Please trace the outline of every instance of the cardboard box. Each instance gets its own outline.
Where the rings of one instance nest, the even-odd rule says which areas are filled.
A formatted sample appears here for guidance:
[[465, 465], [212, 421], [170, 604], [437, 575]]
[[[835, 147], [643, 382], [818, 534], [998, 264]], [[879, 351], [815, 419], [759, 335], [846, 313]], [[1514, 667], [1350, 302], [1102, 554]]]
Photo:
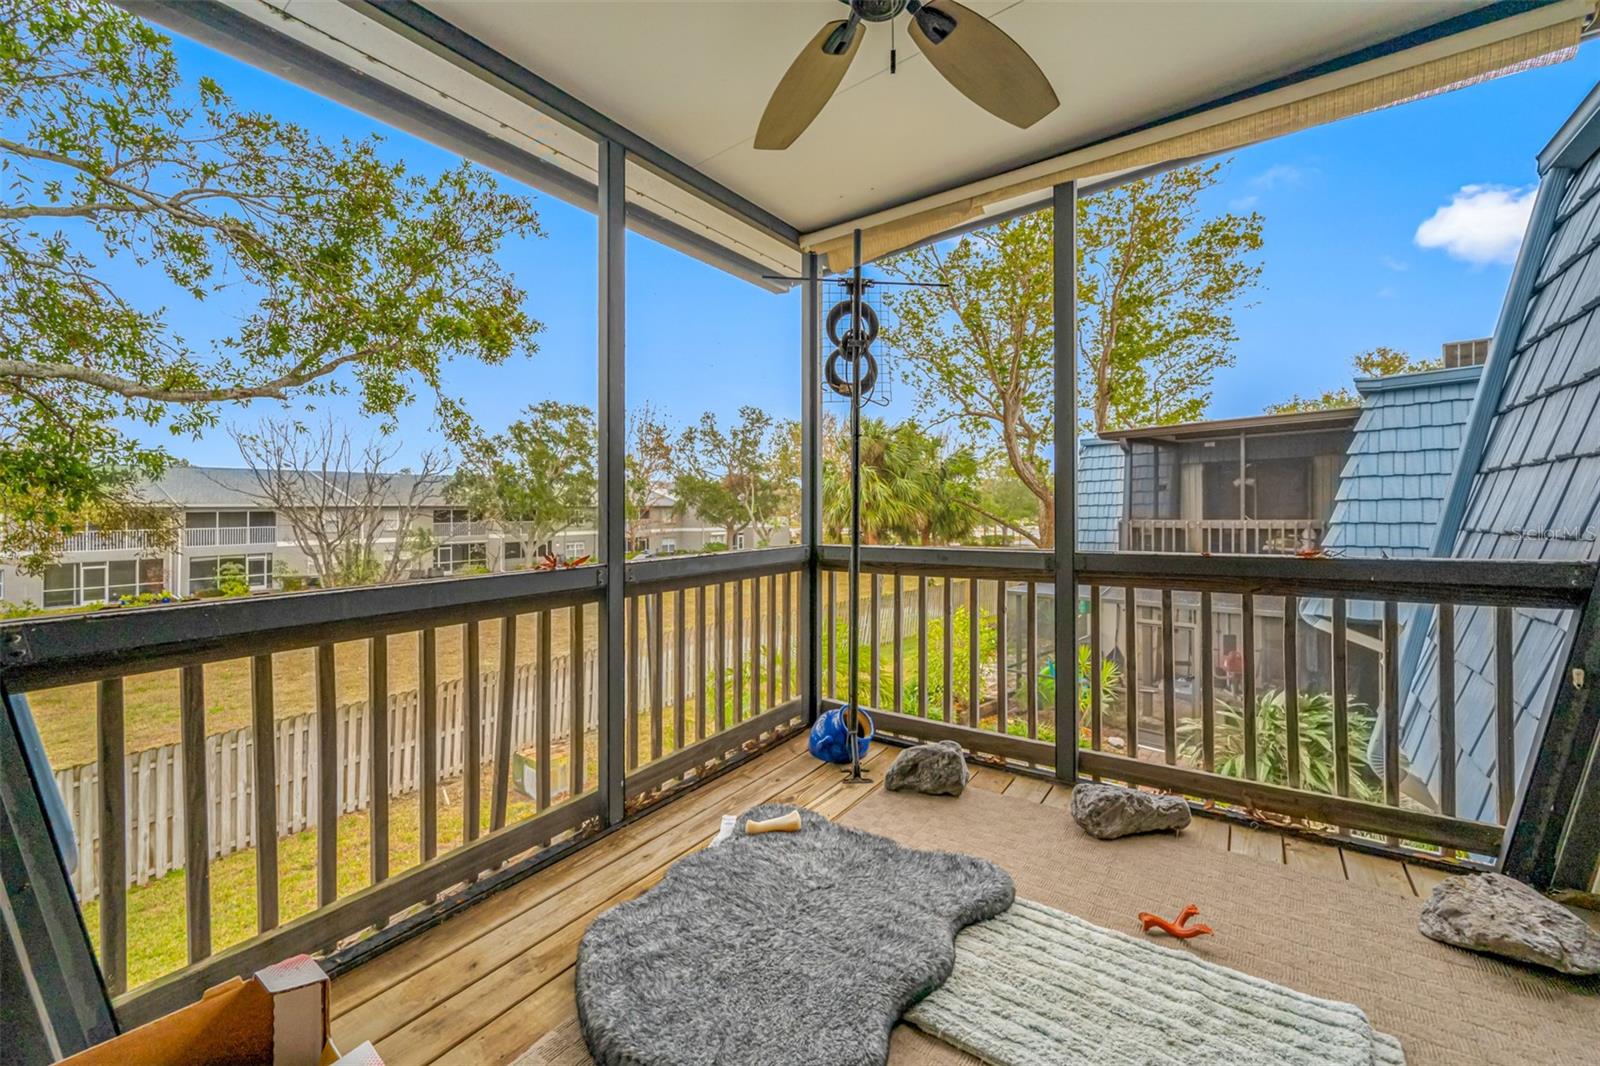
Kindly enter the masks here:
[[300, 955], [259, 971], [249, 980], [236, 978], [209, 989], [200, 1001], [64, 1060], [73, 1066], [335, 1066], [383, 1066], [370, 1042], [341, 1057], [329, 1037], [330, 982], [312, 957]]

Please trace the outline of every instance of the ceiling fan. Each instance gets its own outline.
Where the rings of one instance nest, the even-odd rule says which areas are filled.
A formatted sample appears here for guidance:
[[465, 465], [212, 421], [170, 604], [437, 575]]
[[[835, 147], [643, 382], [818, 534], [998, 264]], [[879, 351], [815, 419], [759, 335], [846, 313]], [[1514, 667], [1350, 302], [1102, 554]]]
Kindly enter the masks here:
[[826, 23], [804, 48], [781, 79], [765, 109], [753, 144], [757, 150], [787, 149], [812, 122], [840, 84], [865, 35], [860, 22], [889, 22], [905, 11], [911, 16], [910, 35], [938, 72], [960, 92], [988, 112], [1023, 129], [1029, 127], [1059, 106], [1059, 101], [1041, 69], [1015, 41], [993, 23], [953, 0], [840, 0], [851, 8], [848, 18]]

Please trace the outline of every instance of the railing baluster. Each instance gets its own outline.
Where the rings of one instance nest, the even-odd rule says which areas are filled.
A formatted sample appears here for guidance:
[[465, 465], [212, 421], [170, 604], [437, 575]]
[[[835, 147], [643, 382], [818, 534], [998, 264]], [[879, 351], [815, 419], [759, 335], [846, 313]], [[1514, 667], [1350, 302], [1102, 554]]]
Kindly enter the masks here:
[[[1026, 586], [1026, 607], [1027, 615], [1025, 629], [1027, 645], [1025, 656], [1026, 672], [1024, 683], [1026, 687], [1026, 705], [1028, 737], [1038, 738], [1039, 714], [1037, 672], [1037, 603], [1036, 582], [1029, 581]], [[1075, 662], [1072, 674], [1063, 674], [1058, 668], [1058, 697], [1064, 685], [1069, 707], [1075, 694], [1073, 686], [1068, 683], [1075, 674]], [[1057, 729], [1062, 728], [1062, 722], [1070, 718], [1070, 712], [1064, 715], [1057, 711]]]
[[1125, 704], [1125, 754], [1130, 757], [1137, 757], [1139, 744], [1138, 733], [1137, 607], [1137, 589], [1132, 585], [1124, 587], [1123, 643], [1124, 671], [1123, 683]]
[[550, 806], [552, 801], [553, 721], [553, 646], [552, 615], [548, 609], [537, 613], [537, 670], [535, 719], [536, 769], [536, 809], [541, 811]]
[[639, 736], [640, 718], [644, 710], [643, 685], [643, 674], [639, 654], [640, 633], [642, 626], [641, 614], [644, 597], [635, 595], [631, 601], [631, 610], [625, 610], [627, 659], [625, 700], [627, 707], [627, 718], [625, 732], [626, 754], [625, 767], [630, 770], [638, 767], [640, 740]]
[[733, 642], [734, 661], [733, 672], [734, 692], [733, 723], [743, 722], [744, 717], [744, 633], [746, 618], [744, 610], [744, 579], [738, 579], [733, 584]]
[[109, 994], [117, 995], [127, 990], [127, 854], [126, 843], [127, 805], [126, 801], [124, 687], [122, 677], [103, 679], [98, 686], [98, 728], [97, 769], [99, 785], [99, 840], [98, 873], [100, 964]]
[[1004, 735], [1008, 732], [1007, 625], [1007, 613], [1006, 608], [1007, 584], [1004, 578], [995, 581], [996, 591], [996, 671], [997, 685], [996, 698], [997, 732]]
[[1175, 690], [1175, 635], [1173, 597], [1171, 588], [1162, 588], [1161, 593], [1161, 612], [1162, 699], [1163, 709], [1163, 750], [1164, 760], [1167, 765], [1175, 765], [1177, 752]]
[[[1102, 674], [1101, 599], [1101, 587], [1096, 585], [1090, 588], [1091, 607], [1089, 629], [1090, 642], [1089, 667], [1091, 749], [1098, 751], [1102, 748], [1103, 713], [1101, 683]], [[1075, 669], [1076, 663], [1062, 664], [1058, 653], [1056, 670], [1057, 676], [1057, 728], [1060, 729], [1060, 691], [1061, 679], [1065, 669]]]
[[836, 610], [835, 606], [836, 594], [836, 575], [834, 571], [828, 571], [826, 581], [827, 598], [826, 611], [826, 630], [823, 636], [823, 650], [825, 654], [827, 675], [825, 681], [825, 688], [829, 698], [837, 698], [837, 639]]
[[674, 706], [674, 750], [681, 750], [688, 745], [687, 731], [688, 721], [687, 715], [685, 674], [686, 648], [685, 598], [688, 590], [680, 589], [673, 594], [674, 610], [673, 666], [672, 670]]
[[875, 572], [862, 575], [868, 580], [869, 594], [869, 616], [867, 630], [870, 647], [866, 661], [869, 674], [869, 701], [872, 707], [880, 708], [880, 613], [879, 576]]
[[943, 677], [942, 720], [948, 723], [954, 721], [953, 712], [953, 599], [954, 583], [952, 578], [944, 577], [942, 588], [942, 657]]
[[704, 740], [710, 733], [709, 679], [708, 675], [707, 644], [709, 636], [707, 628], [707, 598], [709, 589], [706, 585], [697, 588], [696, 601], [696, 641], [697, 673], [695, 690], [698, 716], [698, 740]]
[[1495, 610], [1495, 725], [1496, 747], [1496, 788], [1500, 821], [1504, 823], [1510, 820], [1515, 799], [1516, 782], [1514, 720], [1515, 714], [1513, 608], [1499, 605]]
[[[370, 804], [369, 849], [372, 884], [378, 884], [388, 878], [390, 861], [389, 823], [390, 768], [389, 763], [390, 737], [388, 659], [388, 638], [385, 633], [370, 638], [368, 673], [369, 742], [368, 751]], [[276, 827], [273, 823], [274, 850], [271, 876], [275, 915], [276, 911]], [[271, 702], [271, 658], [266, 655], [262, 672], [267, 675], [265, 698]], [[258, 876], [263, 876], [260, 869], [265, 852], [258, 850]], [[258, 849], [266, 840], [266, 835], [258, 830]], [[269, 810], [266, 814], [270, 819], [276, 810]]]
[[463, 626], [463, 666], [462, 693], [464, 718], [462, 752], [462, 792], [464, 841], [471, 842], [479, 836], [481, 825], [481, 767], [482, 711], [481, 702], [479, 626], [477, 620], [470, 620]]
[[[276, 928], [279, 921], [279, 864], [277, 831], [275, 694], [272, 655], [266, 654], [252, 657], [251, 666], [254, 790], [254, 837], [256, 852], [256, 892], [258, 933]], [[374, 883], [387, 876], [387, 796], [381, 803], [375, 790], [372, 799], [371, 849]], [[381, 730], [375, 718], [371, 734], [373, 744], [387, 737], [385, 721]], [[373, 782], [387, 785], [386, 765], [380, 772], [374, 759], [373, 764]], [[376, 670], [369, 664], [369, 677], [386, 682], [386, 674], [381, 665]], [[385, 637], [374, 638], [375, 643], [383, 643]], [[383, 874], [379, 875], [381, 859]]]
[[903, 611], [901, 575], [897, 572], [891, 575], [892, 585], [892, 608], [893, 614], [891, 627], [892, 641], [892, 710], [898, 713], [903, 709], [904, 664], [903, 659]]
[[1382, 683], [1384, 718], [1384, 761], [1385, 801], [1391, 806], [1399, 806], [1400, 768], [1399, 763], [1399, 703], [1398, 604], [1392, 600], [1385, 600], [1383, 608], [1383, 676]]
[[1438, 626], [1437, 637], [1438, 659], [1439, 755], [1439, 795], [1441, 814], [1455, 817], [1457, 801], [1457, 753], [1455, 667], [1455, 609], [1453, 604], [1441, 603], [1438, 607]]
[[1283, 654], [1285, 689], [1284, 694], [1286, 733], [1288, 786], [1300, 789], [1302, 777], [1300, 735], [1298, 668], [1297, 658], [1298, 614], [1298, 598], [1287, 594], [1283, 599]]
[[[713, 714], [713, 732], [720, 732], [726, 725], [725, 718], [727, 711], [726, 683], [727, 679], [727, 647], [725, 623], [727, 604], [727, 594], [724, 586], [720, 583], [715, 586], [716, 623], [715, 628], [716, 654], [715, 703]], [[830, 603], [830, 615], [833, 610]]]
[[1243, 737], [1246, 777], [1251, 780], [1258, 780], [1258, 750], [1256, 692], [1256, 655], [1255, 624], [1253, 594], [1246, 592], [1241, 595], [1242, 627], [1242, 699]]
[[[501, 829], [506, 823], [509, 803], [511, 760], [513, 748], [512, 727], [515, 702], [515, 680], [518, 637], [518, 617], [514, 614], [508, 614], [501, 620], [500, 680], [497, 714], [494, 778], [494, 794], [491, 799], [490, 831]], [[583, 665], [581, 655], [570, 663], [575, 685], [582, 673]]]
[[1201, 592], [1199, 611], [1199, 656], [1201, 673], [1200, 710], [1202, 721], [1202, 766], [1205, 771], [1213, 772], [1215, 762], [1215, 737], [1214, 616], [1211, 592]]
[[768, 575], [766, 647], [767, 667], [767, 707], [771, 708], [777, 706], [777, 675], [779, 667], [777, 612], [778, 597], [777, 590], [777, 575]]
[[928, 616], [927, 591], [927, 577], [919, 575], [917, 582], [918, 646], [918, 715], [926, 719], [928, 712], [927, 628]]
[[[437, 634], [435, 628], [427, 627], [421, 631], [419, 666], [419, 720], [417, 742], [420, 838], [421, 857], [425, 862], [437, 855], [437, 741], [438, 725]], [[505, 688], [507, 680], [502, 670], [501, 689]], [[501, 640], [505, 642], [506, 634], [503, 630]]]
[[975, 729], [980, 727], [980, 646], [981, 612], [979, 606], [979, 580], [975, 576], [968, 581], [969, 668], [968, 689], [968, 725]]
[[[211, 955], [210, 849], [207, 816], [207, 784], [204, 677], [202, 665], [184, 666], [180, 672], [180, 720], [183, 764], [185, 849], [184, 854], [188, 962], [197, 962]], [[321, 839], [326, 833], [319, 817], [319, 898], [322, 894], [321, 863]]]
[[664, 752], [664, 605], [663, 594], [657, 593], [649, 597], [645, 607], [647, 620], [646, 657], [649, 667], [650, 727], [650, 753], [652, 761], [661, 758]]
[[752, 717], [761, 711], [761, 675], [762, 665], [761, 648], [762, 602], [761, 579], [756, 576], [749, 581], [751, 594], [749, 624], [749, 710]]
[[794, 622], [793, 609], [795, 574], [786, 572], [782, 579], [783, 594], [782, 617], [782, 697], [785, 703], [789, 702], [793, 695], [794, 682], [792, 675], [793, 662]]
[[1351, 792], [1350, 769], [1350, 746], [1348, 712], [1348, 654], [1347, 603], [1343, 597], [1335, 597], [1332, 602], [1332, 693], [1334, 705], [1334, 747], [1336, 790], [1339, 796], [1348, 798]]
[[582, 795], [585, 786], [586, 766], [585, 742], [586, 738], [585, 702], [584, 639], [584, 608], [581, 604], [569, 607], [570, 655], [569, 683], [571, 724], [569, 728], [569, 799]]

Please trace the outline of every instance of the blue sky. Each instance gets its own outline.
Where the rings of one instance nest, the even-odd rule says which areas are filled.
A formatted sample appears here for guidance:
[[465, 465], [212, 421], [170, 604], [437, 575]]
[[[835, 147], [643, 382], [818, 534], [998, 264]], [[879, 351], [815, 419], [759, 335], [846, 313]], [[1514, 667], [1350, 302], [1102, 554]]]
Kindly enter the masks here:
[[[1270, 402], [1348, 384], [1350, 356], [1381, 343], [1431, 357], [1443, 341], [1488, 335], [1499, 311], [1538, 151], [1600, 77], [1600, 46], [1589, 45], [1572, 60], [1237, 151], [1206, 204], [1213, 211], [1255, 209], [1265, 217], [1264, 283], [1238, 315], [1237, 365], [1217, 375], [1210, 417], [1256, 414]], [[649, 400], [672, 424], [686, 424], [708, 409], [727, 419], [746, 403], [789, 418], [799, 414], [798, 297], [772, 295], [632, 234], [628, 243], [628, 386], [630, 405]], [[501, 254], [529, 295], [530, 309], [547, 327], [535, 357], [496, 368], [464, 363], [450, 368], [449, 379], [483, 426], [500, 429], [529, 404], [548, 398], [593, 405], [596, 390], [595, 219], [585, 211], [536, 195], [545, 237], [508, 246]], [[456, 162], [445, 152], [181, 38], [176, 45], [186, 79], [210, 73], [245, 107], [268, 110], [330, 139], [379, 132], [411, 168], [432, 173]], [[175, 454], [196, 463], [237, 464], [233, 445], [219, 428], [199, 440], [161, 438]], [[225, 307], [173, 312], [193, 342], [227, 331]], [[406, 422], [397, 462], [411, 459], [429, 443], [429, 407], [422, 405]], [[224, 419], [248, 425], [272, 410], [257, 404], [254, 410], [225, 412]], [[890, 414], [910, 414], [913, 397], [900, 387]], [[354, 405], [335, 398], [329, 410], [350, 419]]]

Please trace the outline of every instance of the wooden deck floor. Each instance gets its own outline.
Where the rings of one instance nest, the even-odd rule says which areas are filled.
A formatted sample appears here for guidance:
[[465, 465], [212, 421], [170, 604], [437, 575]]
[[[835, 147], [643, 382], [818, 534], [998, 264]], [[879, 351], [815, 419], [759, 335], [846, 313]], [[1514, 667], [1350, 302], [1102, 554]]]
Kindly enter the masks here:
[[[371, 1039], [389, 1066], [435, 1063], [506, 1063], [573, 1014], [573, 969], [578, 941], [590, 921], [602, 911], [651, 887], [676, 859], [709, 843], [722, 816], [765, 801], [803, 804], [836, 819], [871, 794], [896, 749], [875, 745], [868, 762], [879, 773], [870, 787], [842, 785], [838, 768], [818, 764], [805, 752], [804, 739], [796, 737], [617, 833], [337, 979], [333, 989], [334, 1039], [343, 1048]], [[1427, 868], [1199, 817], [1189, 831], [1208, 846], [1408, 895], [1427, 893], [1442, 875]], [[1035, 803], [1065, 806], [1068, 793], [1050, 782], [983, 768], [976, 771], [971, 785]]]

